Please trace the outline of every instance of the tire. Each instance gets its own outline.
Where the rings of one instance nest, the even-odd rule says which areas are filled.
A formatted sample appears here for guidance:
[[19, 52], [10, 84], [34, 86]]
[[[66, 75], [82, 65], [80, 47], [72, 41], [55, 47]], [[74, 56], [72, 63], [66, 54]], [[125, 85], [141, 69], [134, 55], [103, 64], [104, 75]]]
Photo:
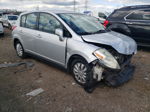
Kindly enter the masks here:
[[24, 49], [22, 45], [18, 40], [15, 44], [15, 47], [17, 55], [21, 58], [25, 58], [26, 56], [26, 52], [25, 54]]
[[86, 92], [91, 93], [94, 89], [94, 82], [92, 69], [93, 67], [88, 64], [87, 61], [81, 58], [77, 58], [79, 59], [76, 59], [72, 62], [71, 67], [71, 71], [75, 80], [79, 85], [83, 86]]

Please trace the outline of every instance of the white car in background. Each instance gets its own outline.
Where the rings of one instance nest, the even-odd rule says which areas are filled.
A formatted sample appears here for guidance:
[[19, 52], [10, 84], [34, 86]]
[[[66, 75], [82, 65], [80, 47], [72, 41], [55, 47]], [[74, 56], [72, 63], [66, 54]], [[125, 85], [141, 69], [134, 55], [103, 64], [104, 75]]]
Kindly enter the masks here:
[[2, 20], [3, 26], [10, 28], [10, 29], [15, 25], [18, 18], [18, 15], [3, 15]]
[[4, 33], [4, 31], [2, 23], [0, 23], [0, 35], [3, 35]]

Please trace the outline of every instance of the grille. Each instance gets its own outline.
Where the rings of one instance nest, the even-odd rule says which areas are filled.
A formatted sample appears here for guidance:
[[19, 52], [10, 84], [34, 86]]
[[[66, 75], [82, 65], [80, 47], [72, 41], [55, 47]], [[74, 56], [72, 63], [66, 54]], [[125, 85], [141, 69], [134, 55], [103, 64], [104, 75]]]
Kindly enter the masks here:
[[112, 50], [110, 50], [110, 52], [118, 62], [120, 65], [121, 65], [127, 61], [127, 60], [131, 59], [132, 55], [125, 55], [121, 54], [116, 51]]

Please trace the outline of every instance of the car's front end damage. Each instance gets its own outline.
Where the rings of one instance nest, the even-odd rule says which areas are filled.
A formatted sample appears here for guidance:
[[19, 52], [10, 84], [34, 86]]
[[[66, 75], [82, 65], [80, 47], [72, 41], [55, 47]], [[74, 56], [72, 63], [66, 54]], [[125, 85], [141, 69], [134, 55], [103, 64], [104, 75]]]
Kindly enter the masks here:
[[83, 37], [83, 40], [88, 43], [99, 47], [100, 48], [93, 52], [93, 54], [97, 59], [95, 60], [91, 63], [93, 68], [93, 79], [97, 81], [99, 81], [103, 80], [110, 86], [116, 87], [128, 81], [132, 78], [134, 71], [135, 67], [131, 64], [131, 59], [133, 55], [137, 52], [137, 46], [135, 42], [135, 41], [128, 37], [114, 32], [109, 32], [111, 33], [106, 33], [99, 35], [100, 34], [88, 36]]
[[103, 57], [100, 56], [103, 54], [95, 54], [98, 59], [92, 62], [93, 66], [93, 77], [96, 81], [100, 81], [103, 80], [110, 86], [111, 86], [115, 87], [120, 85], [126, 82], [132, 78], [134, 71], [135, 68], [132, 64], [131, 66], [131, 61], [132, 55], [124, 55], [112, 50], [108, 51], [106, 49], [104, 50], [108, 53], [107, 56], [108, 59], [106, 61], [102, 58], [105, 58], [105, 56]]

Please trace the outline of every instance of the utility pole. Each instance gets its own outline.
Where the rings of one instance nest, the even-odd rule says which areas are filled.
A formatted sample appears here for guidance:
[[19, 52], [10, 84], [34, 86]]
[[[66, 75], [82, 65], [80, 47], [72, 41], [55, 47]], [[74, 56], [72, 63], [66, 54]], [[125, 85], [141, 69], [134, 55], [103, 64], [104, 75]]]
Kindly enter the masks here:
[[76, 9], [76, 1], [74, 0], [74, 13]]
[[85, 11], [87, 11], [88, 5], [87, 7], [88, 3], [88, 0], [85, 0]]

